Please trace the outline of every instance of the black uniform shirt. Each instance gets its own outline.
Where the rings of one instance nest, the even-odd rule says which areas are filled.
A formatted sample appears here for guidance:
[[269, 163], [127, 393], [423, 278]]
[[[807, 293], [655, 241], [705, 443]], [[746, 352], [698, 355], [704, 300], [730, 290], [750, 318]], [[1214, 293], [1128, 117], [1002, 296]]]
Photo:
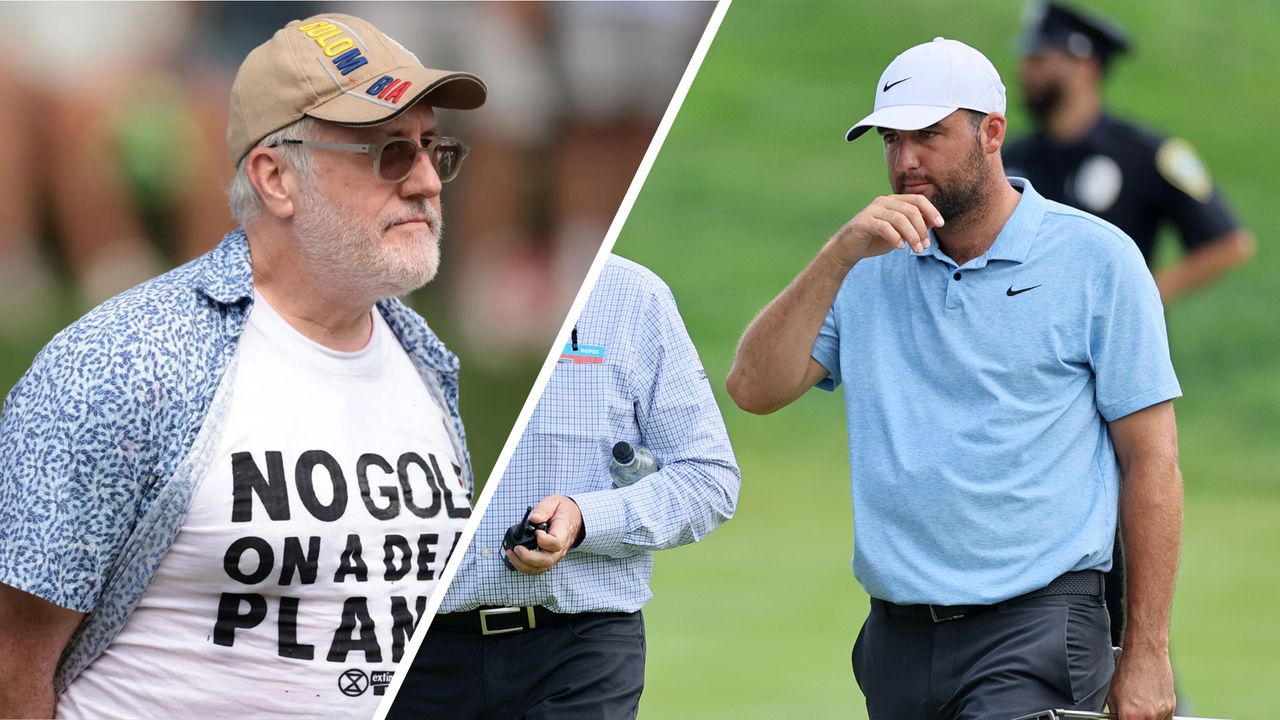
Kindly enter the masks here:
[[1192, 147], [1185, 140], [1166, 138], [1138, 126], [1104, 115], [1087, 135], [1076, 143], [1062, 146], [1039, 132], [1004, 146], [1003, 155], [1007, 175], [1027, 178], [1044, 196], [1094, 214], [1119, 227], [1134, 239], [1149, 265], [1153, 260], [1154, 246], [1160, 224], [1168, 219], [1176, 226], [1183, 246], [1188, 252], [1239, 226]]

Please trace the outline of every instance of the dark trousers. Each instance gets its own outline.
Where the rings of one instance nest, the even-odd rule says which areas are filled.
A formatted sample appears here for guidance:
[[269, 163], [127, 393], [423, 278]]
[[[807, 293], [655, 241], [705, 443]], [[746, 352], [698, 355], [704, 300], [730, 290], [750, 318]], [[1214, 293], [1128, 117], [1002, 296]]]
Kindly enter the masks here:
[[1122, 539], [1118, 527], [1114, 545], [1112, 569], [1106, 574], [1106, 602], [1109, 610], [1111, 626], [1111, 641], [1113, 645], [1118, 647], [1123, 645], [1123, 635], [1125, 619], [1124, 613], [1125, 609], [1124, 601], [1125, 597], [1125, 560]]
[[1101, 596], [1059, 595], [1012, 602], [963, 618], [937, 623], [930, 619], [889, 614], [886, 604], [876, 599], [851, 653], [855, 677], [865, 696], [871, 720], [1008, 720], [1023, 715], [1054, 708], [1101, 711], [1114, 669], [1107, 610]]
[[644, 681], [645, 640], [642, 614], [638, 612], [630, 614], [581, 614], [557, 625], [511, 634], [484, 636], [474, 632], [430, 628], [388, 715], [388, 720], [559, 720], [608, 720], [635, 719]]

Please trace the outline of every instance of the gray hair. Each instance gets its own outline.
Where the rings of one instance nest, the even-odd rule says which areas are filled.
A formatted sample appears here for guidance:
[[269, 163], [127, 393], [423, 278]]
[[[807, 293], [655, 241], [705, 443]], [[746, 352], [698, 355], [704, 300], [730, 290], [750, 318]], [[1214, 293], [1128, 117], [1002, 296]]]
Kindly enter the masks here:
[[[242, 227], [255, 220], [261, 211], [262, 205], [258, 192], [248, 177], [247, 170], [248, 154], [238, 164], [236, 172], [228, 187], [227, 193], [230, 211], [235, 220]], [[320, 121], [305, 116], [299, 120], [264, 137], [255, 147], [268, 147], [279, 144], [282, 140], [313, 140], [318, 138], [322, 125]], [[300, 146], [285, 144], [275, 148], [292, 168], [308, 183], [314, 179], [314, 168], [313, 155]]]

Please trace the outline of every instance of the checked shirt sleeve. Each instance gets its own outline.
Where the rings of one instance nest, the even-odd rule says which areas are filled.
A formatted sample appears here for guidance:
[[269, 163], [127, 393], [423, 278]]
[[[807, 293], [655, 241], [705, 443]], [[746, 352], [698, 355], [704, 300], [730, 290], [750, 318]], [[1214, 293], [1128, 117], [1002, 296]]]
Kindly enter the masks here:
[[669, 290], [660, 283], [648, 296], [635, 326], [634, 361], [630, 381], [642, 443], [660, 459], [661, 470], [628, 487], [580, 493], [572, 496], [582, 511], [587, 534], [576, 551], [620, 558], [698, 541], [734, 515], [741, 477], [721, 416], [704, 370]]

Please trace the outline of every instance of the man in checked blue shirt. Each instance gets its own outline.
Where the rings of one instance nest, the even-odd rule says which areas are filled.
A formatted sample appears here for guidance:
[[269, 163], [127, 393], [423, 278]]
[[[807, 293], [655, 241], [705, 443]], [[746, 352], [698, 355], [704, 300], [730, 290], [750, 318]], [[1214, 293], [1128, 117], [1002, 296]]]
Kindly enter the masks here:
[[[667, 286], [649, 270], [618, 256], [609, 257], [533, 415], [393, 706], [392, 717], [505, 718], [634, 718], [643, 686], [645, 639], [640, 609], [651, 597], [649, 586], [654, 552], [698, 541], [734, 514], [741, 477], [713, 393]], [[610, 449], [621, 439], [650, 449], [661, 462], [661, 469], [630, 486], [613, 488], [609, 471]], [[502, 534], [533, 505], [532, 522], [550, 522], [549, 532], [537, 532], [539, 550], [517, 547], [508, 557], [517, 570], [503, 566]]]
[[[1172, 399], [1181, 395], [1170, 361], [1160, 299], [1136, 245], [1113, 225], [1042, 197], [1025, 179], [1005, 177], [1000, 152], [1006, 130], [1004, 86], [987, 57], [963, 43], [939, 38], [899, 54], [877, 82], [875, 111], [847, 132], [850, 141], [874, 127], [881, 136], [894, 195], [877, 198], [836, 233], [803, 272], [753, 322], [742, 339], [728, 385], [735, 402], [750, 412], [771, 413], [815, 386], [828, 390], [844, 384], [855, 525], [853, 571], [873, 601], [851, 658], [873, 720], [1005, 719], [1057, 708], [1099, 711], [1106, 702], [1124, 720], [1171, 718], [1175, 700], [1168, 651], [1170, 608], [1179, 548], [1182, 500]], [[1109, 568], [1118, 513], [1131, 560], [1123, 656], [1113, 660], [1101, 572]]]

